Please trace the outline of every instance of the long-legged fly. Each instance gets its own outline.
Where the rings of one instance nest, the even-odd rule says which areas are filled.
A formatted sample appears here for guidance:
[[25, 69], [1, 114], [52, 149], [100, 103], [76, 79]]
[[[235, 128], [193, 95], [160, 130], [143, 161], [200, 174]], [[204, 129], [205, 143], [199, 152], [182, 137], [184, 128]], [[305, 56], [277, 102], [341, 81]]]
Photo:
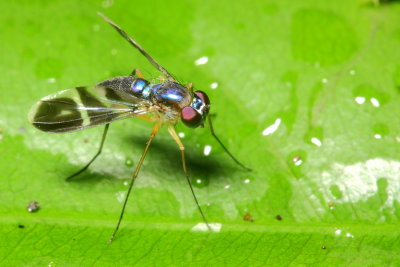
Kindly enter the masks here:
[[34, 105], [29, 114], [29, 120], [37, 128], [42, 131], [52, 133], [63, 133], [76, 131], [100, 125], [105, 125], [99, 149], [92, 159], [80, 170], [65, 179], [70, 180], [85, 171], [100, 154], [111, 122], [117, 120], [136, 117], [154, 123], [150, 137], [132, 176], [117, 224], [109, 240], [111, 243], [118, 230], [123, 217], [128, 199], [145, 157], [152, 141], [162, 125], [166, 124], [170, 134], [180, 148], [183, 170], [198, 209], [209, 230], [211, 229], [197, 199], [187, 172], [184, 152], [185, 148], [174, 128], [175, 124], [180, 120], [187, 126], [191, 128], [203, 127], [207, 119], [211, 134], [232, 159], [244, 169], [251, 170], [242, 164], [230, 153], [217, 136], [214, 131], [210, 116], [208, 116], [210, 108], [210, 101], [206, 93], [200, 90], [194, 91], [191, 83], [185, 86], [180, 83], [164, 68], [159, 64], [134, 40], [130, 37], [117, 25], [103, 14], [99, 13], [102, 18], [117, 30], [124, 38], [144, 55], [155, 68], [163, 74], [163, 79], [158, 83], [151, 83], [145, 79], [140, 70], [136, 69], [128, 76], [115, 77], [101, 82], [96, 85], [87, 87], [83, 86], [60, 91], [43, 98]]

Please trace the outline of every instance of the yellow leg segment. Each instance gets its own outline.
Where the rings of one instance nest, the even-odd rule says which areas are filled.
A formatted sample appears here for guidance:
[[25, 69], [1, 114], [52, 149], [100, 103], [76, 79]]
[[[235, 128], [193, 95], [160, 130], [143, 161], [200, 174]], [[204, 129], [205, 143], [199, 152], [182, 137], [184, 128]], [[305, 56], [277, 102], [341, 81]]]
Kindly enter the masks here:
[[131, 74], [131, 76], [136, 77], [143, 79], [145, 79], [144, 76], [140, 70], [141, 69], [134, 69]]
[[116, 234], [118, 230], [123, 217], [127, 202], [129, 197], [135, 181], [137, 177], [145, 157], [146, 156], [149, 149], [150, 145], [156, 134], [159, 130], [162, 124], [158, 123], [153, 126], [151, 134], [149, 139], [146, 145], [144, 152], [143, 152], [141, 157], [132, 177], [124, 202], [120, 215], [119, 219], [113, 233], [110, 238], [109, 241], [111, 243], [115, 237]]
[[149, 122], [153, 122], [156, 120], [152, 117], [150, 117], [146, 115], [140, 115], [135, 117], [138, 117], [136, 118], [142, 119]]
[[178, 145], [180, 150], [181, 150], [182, 162], [184, 173], [190, 188], [195, 201], [199, 211], [209, 231], [211, 231], [211, 228], [199, 204], [196, 196], [194, 191], [188, 174], [187, 171], [186, 165], [184, 152], [185, 150], [184, 146], [176, 132], [173, 125], [169, 123], [168, 128], [168, 130], [173, 139], [175, 140]]

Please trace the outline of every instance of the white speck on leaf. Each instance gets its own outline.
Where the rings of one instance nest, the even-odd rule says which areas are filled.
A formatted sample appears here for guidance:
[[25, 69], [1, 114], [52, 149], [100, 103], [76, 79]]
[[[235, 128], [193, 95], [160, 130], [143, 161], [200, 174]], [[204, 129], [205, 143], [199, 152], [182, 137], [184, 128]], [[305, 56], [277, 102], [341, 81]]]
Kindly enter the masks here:
[[[195, 231], [199, 231], [204, 232], [209, 231], [209, 228], [208, 228], [206, 223], [202, 222], [200, 223], [198, 223], [190, 230]], [[208, 224], [210, 227], [212, 232], [220, 232], [222, 227], [222, 224], [220, 223], [210, 223]]]
[[207, 63], [208, 63], [208, 57], [204, 56], [202, 57], [201, 57], [194, 62], [196, 66], [203, 65]]

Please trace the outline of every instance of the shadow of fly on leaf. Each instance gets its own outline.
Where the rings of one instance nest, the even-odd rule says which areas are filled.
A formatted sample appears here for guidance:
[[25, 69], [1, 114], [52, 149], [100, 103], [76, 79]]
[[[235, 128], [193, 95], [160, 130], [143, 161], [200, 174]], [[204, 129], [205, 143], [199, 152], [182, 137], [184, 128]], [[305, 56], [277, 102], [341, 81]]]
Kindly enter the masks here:
[[154, 123], [151, 133], [140, 159], [134, 171], [117, 223], [108, 242], [112, 242], [116, 235], [123, 217], [127, 202], [141, 167], [151, 144], [161, 126], [166, 125], [171, 136], [178, 146], [181, 152], [182, 168], [195, 202], [202, 218], [209, 231], [212, 230], [199, 204], [187, 172], [185, 157], [185, 148], [175, 130], [175, 126], [180, 120], [187, 126], [191, 128], [203, 127], [207, 120], [211, 134], [234, 162], [247, 171], [251, 170], [236, 159], [223, 144], [215, 133], [209, 113], [210, 107], [210, 100], [205, 92], [198, 90], [194, 91], [191, 83], [183, 85], [144, 50], [135, 40], [130, 37], [117, 25], [103, 14], [98, 14], [113, 27], [125, 39], [143, 54], [155, 68], [162, 73], [159, 83], [151, 83], [145, 79], [139, 69], [135, 69], [129, 76], [121, 76], [105, 80], [93, 86], [82, 86], [60, 91], [43, 98], [34, 105], [29, 114], [29, 121], [37, 128], [42, 131], [52, 133], [64, 133], [76, 131], [100, 125], [105, 125], [98, 151], [94, 156], [83, 168], [66, 178], [67, 181], [73, 179], [85, 171], [100, 154], [106, 138], [110, 123], [116, 120], [131, 118], [138, 118]]

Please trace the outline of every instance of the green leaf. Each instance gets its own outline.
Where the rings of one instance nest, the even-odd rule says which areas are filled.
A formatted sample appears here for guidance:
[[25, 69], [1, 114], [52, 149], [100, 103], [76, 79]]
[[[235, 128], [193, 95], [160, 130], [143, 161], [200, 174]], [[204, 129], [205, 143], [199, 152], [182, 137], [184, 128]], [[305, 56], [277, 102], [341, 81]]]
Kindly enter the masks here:
[[[400, 264], [399, 220], [400, 216], [400, 111], [398, 103], [400, 98], [400, 5], [394, 1], [318, 1], [261, 1], [249, 3], [222, 0], [215, 3], [200, 1], [22, 1], [1, 1], [0, 98], [2, 102], [0, 119], [0, 266], [154, 266], [272, 266], [297, 265], [395, 266]], [[26, 121], [29, 108], [40, 98], [62, 89], [94, 84], [111, 77], [128, 74], [137, 67], [150, 79], [160, 76], [146, 60], [97, 15], [100, 10], [121, 26], [170, 72], [175, 74], [183, 83], [193, 82], [196, 89], [206, 91], [211, 97], [214, 129], [233, 154], [253, 171], [248, 173], [233, 163], [205, 128], [192, 130], [179, 124], [176, 129], [185, 135], [182, 140], [186, 147], [187, 164], [201, 207], [210, 222], [221, 224], [221, 232], [192, 231], [193, 227], [202, 221], [183, 175], [178, 147], [164, 128], [156, 137], [137, 180], [117, 237], [111, 245], [106, 242], [114, 229], [131, 176], [151, 132], [151, 124], [135, 119], [116, 122], [111, 125], [103, 152], [88, 171], [68, 184], [64, 179], [88, 162], [98, 148], [102, 131], [101, 127], [64, 135], [52, 135], [38, 131]], [[32, 214], [27, 211], [27, 204], [35, 199], [41, 208]], [[209, 58], [206, 64], [196, 66], [195, 61], [203, 56]], [[209, 156], [203, 154], [206, 145], [213, 147]]]

